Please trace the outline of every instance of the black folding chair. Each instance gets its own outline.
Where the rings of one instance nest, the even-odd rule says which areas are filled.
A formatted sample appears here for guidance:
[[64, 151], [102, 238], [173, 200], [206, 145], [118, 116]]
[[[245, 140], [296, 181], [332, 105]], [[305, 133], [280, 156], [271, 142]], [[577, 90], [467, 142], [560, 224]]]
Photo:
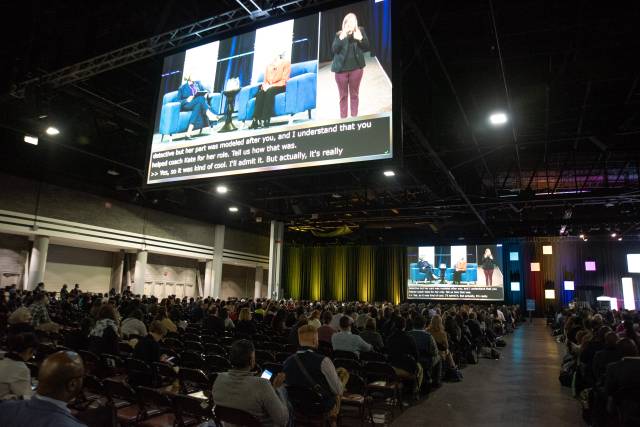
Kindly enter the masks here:
[[343, 418], [348, 408], [356, 408], [362, 426], [363, 424], [364, 426], [365, 416], [368, 413], [369, 420], [372, 426], [374, 425], [373, 414], [372, 416], [370, 401], [371, 403], [371, 397], [366, 395], [366, 384], [363, 378], [356, 374], [350, 374], [349, 379], [345, 387], [345, 391], [341, 398], [341, 411], [338, 418]]
[[395, 417], [395, 410], [396, 406], [402, 408], [401, 396], [402, 388], [402, 382], [401, 382], [392, 366], [387, 363], [379, 362], [367, 362], [363, 368], [364, 377], [367, 384], [366, 388], [367, 396], [371, 396], [374, 402], [384, 402], [386, 404], [389, 398], [391, 399], [391, 415]]
[[184, 427], [206, 421], [213, 417], [213, 407], [210, 401], [204, 401], [201, 399], [194, 397], [193, 397], [180, 394], [172, 396], [172, 403], [176, 417], [176, 427]]
[[181, 366], [194, 369], [203, 369], [204, 365], [204, 360], [201, 354], [197, 352], [190, 351], [186, 351], [180, 354], [181, 362]]
[[202, 391], [207, 395], [210, 393], [212, 384], [209, 378], [204, 371], [199, 369], [179, 368], [178, 376], [180, 383], [180, 389], [182, 393], [187, 394]]
[[337, 368], [341, 367], [345, 369], [350, 373], [356, 374], [360, 374], [362, 370], [362, 366], [360, 362], [356, 360], [350, 359], [339, 358], [335, 358], [333, 361], [335, 367]]
[[221, 356], [215, 355], [206, 355], [204, 364], [208, 372], [225, 372], [231, 369], [231, 365], [229, 361], [225, 358]]
[[128, 377], [128, 383], [134, 387], [141, 386], [151, 386], [156, 385], [154, 372], [150, 365], [143, 361], [135, 358], [126, 359], [126, 365]]
[[350, 351], [338, 350], [333, 350], [333, 358], [336, 359], [341, 358], [339, 359], [344, 359], [359, 360], [359, 356], [355, 353]]
[[228, 423], [235, 426], [244, 427], [261, 427], [262, 423], [249, 413], [238, 409], [216, 405], [214, 409], [215, 420], [220, 426], [223, 423]]
[[325, 397], [309, 387], [287, 386], [287, 395], [294, 411], [294, 421], [296, 426], [324, 426], [329, 424], [329, 413], [331, 408], [327, 409]]
[[168, 386], [174, 383], [178, 379], [178, 375], [174, 367], [166, 363], [158, 362], [152, 363], [152, 369], [154, 370], [154, 374], [157, 381], [157, 386]]
[[197, 341], [186, 340], [185, 342], [184, 340], [184, 346], [185, 350], [191, 351], [195, 351], [201, 353], [205, 353], [205, 346], [201, 343]]

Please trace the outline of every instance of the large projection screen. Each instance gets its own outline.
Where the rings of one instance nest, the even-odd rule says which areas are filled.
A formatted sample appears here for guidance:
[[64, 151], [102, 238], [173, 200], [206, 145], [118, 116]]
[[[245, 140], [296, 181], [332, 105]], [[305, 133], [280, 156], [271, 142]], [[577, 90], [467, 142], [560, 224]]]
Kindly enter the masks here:
[[391, 0], [369, 0], [334, 9], [280, 22], [190, 49], [165, 58], [162, 72], [148, 166], [147, 184], [152, 184], [246, 173], [392, 158]]
[[407, 253], [409, 270], [408, 275], [407, 298], [428, 300], [497, 301], [504, 300], [504, 277], [502, 244], [490, 244], [488, 245], [466, 245], [409, 247]]

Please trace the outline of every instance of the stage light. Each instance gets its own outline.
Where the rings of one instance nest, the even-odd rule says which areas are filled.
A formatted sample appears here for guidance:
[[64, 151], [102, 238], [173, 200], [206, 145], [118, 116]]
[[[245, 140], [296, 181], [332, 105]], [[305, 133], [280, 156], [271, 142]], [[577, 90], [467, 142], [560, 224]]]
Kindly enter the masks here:
[[228, 208], [229, 212], [234, 213], [238, 212], [240, 210], [237, 207], [233, 206], [232, 206]]
[[613, 238], [616, 238], [617, 237], [617, 233], [613, 232], [615, 233], [611, 233], [611, 237]]
[[580, 234], [579, 237], [581, 239], [585, 239], [585, 235], [584, 234]]
[[519, 292], [521, 290], [520, 287], [520, 282], [511, 282], [510, 284], [512, 293], [513, 292]]
[[530, 268], [532, 272], [539, 272], [540, 270], [540, 263], [536, 262], [532, 262]]
[[628, 272], [631, 273], [640, 273], [640, 254], [627, 254], [627, 260]]
[[45, 133], [51, 136], [53, 136], [58, 135], [60, 132], [56, 127], [50, 126], [46, 129]]
[[621, 237], [620, 237], [616, 240], [621, 241], [624, 239]]
[[118, 176], [121, 174], [117, 171], [112, 169], [108, 169], [106, 173], [109, 175], [114, 176]]
[[585, 271], [596, 271], [596, 262], [594, 261], [585, 261]]
[[216, 188], [216, 192], [219, 194], [226, 194], [228, 191], [228, 187], [227, 187], [224, 185], [218, 185]]
[[635, 310], [635, 299], [633, 285], [633, 281], [631, 277], [622, 277], [622, 281], [624, 308], [628, 310]]
[[567, 291], [574, 291], [575, 289], [575, 285], [574, 281], [564, 281], [564, 290]]
[[24, 139], [24, 142], [34, 145], [38, 145], [38, 137], [33, 136], [29, 135], [25, 135], [23, 141]]
[[545, 289], [545, 299], [549, 299], [550, 300], [555, 299], [555, 290], [553, 289]]
[[494, 112], [496, 113], [492, 113], [489, 117], [489, 121], [492, 125], [496, 126], [503, 125], [507, 123], [508, 119], [507, 115], [503, 112]]
[[546, 246], [543, 246], [543, 254], [546, 255], [551, 255], [552, 253], [552, 246], [548, 245], [544, 245]]
[[510, 252], [510, 261], [519, 261], [519, 253], [517, 252]]
[[395, 176], [395, 172], [391, 170], [387, 170], [383, 172], [384, 176], [388, 177], [392, 177]]

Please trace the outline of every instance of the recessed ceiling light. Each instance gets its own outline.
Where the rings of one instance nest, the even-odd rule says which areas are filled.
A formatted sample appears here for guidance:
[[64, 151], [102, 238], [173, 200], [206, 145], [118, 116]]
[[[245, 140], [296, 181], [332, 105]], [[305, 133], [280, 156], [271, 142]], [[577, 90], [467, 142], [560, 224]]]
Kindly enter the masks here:
[[507, 115], [503, 112], [494, 112], [496, 113], [492, 113], [489, 117], [489, 121], [492, 125], [496, 126], [501, 125], [507, 123], [508, 119]]
[[23, 141], [24, 139], [24, 142], [34, 145], [38, 145], [38, 137], [33, 136], [29, 135], [25, 135]]
[[236, 206], [232, 206], [228, 208], [229, 212], [235, 213], [239, 211], [239, 210]]
[[620, 237], [619, 236], [618, 241], [622, 241], [623, 239], [624, 238]]
[[388, 177], [392, 177], [395, 176], [395, 172], [391, 170], [387, 170], [383, 172], [384, 176]]
[[60, 132], [56, 127], [50, 126], [45, 131], [48, 135], [53, 136], [58, 135]]
[[611, 237], [614, 238], [618, 237], [617, 236], [617, 233], [613, 232], [612, 234], [611, 232]]
[[216, 188], [216, 192], [219, 194], [226, 194], [228, 191], [228, 187], [224, 185], [218, 185]]
[[338, 199], [343, 197], [341, 195], [337, 193], [333, 193], [332, 196], [332, 198]]
[[580, 234], [579, 237], [580, 239], [584, 239], [585, 237], [585, 235], [584, 234]]
[[108, 169], [110, 170], [107, 170], [107, 174], [113, 176], [117, 176], [121, 174], [117, 171], [112, 169]]

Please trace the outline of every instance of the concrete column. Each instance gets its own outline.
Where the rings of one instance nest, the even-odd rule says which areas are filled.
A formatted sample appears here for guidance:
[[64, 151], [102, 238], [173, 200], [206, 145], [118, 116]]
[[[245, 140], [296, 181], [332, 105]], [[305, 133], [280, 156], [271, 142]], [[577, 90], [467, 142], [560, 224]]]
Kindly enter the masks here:
[[124, 262], [125, 257], [125, 253], [122, 249], [121, 251], [114, 253], [113, 256], [111, 275], [110, 282], [110, 289], [115, 288], [116, 292], [120, 293], [124, 290], [122, 286], [123, 284]]
[[28, 278], [28, 290], [34, 290], [39, 282], [43, 282], [49, 243], [49, 237], [45, 236], [35, 236], [31, 253], [30, 258]]
[[211, 294], [212, 298], [220, 298], [221, 292], [222, 274], [225, 231], [225, 225], [216, 225], [215, 230], [214, 253], [212, 265], [213, 271]]
[[261, 289], [263, 281], [263, 267], [259, 266], [257, 266], [255, 270], [254, 292], [254, 299], [261, 298]]
[[213, 296], [213, 291], [214, 269], [214, 260], [207, 260], [205, 268], [204, 285], [204, 298]]
[[268, 284], [268, 297], [272, 299], [278, 299], [282, 297], [281, 282], [282, 254], [283, 249], [284, 223], [279, 221], [271, 220], [270, 243], [269, 267]]
[[132, 289], [132, 292], [137, 295], [137, 294], [141, 295], [144, 294], [144, 289], [146, 268], [147, 264], [148, 252], [146, 251], [139, 251], [137, 254], [136, 259], [134, 277], [134, 281]]

